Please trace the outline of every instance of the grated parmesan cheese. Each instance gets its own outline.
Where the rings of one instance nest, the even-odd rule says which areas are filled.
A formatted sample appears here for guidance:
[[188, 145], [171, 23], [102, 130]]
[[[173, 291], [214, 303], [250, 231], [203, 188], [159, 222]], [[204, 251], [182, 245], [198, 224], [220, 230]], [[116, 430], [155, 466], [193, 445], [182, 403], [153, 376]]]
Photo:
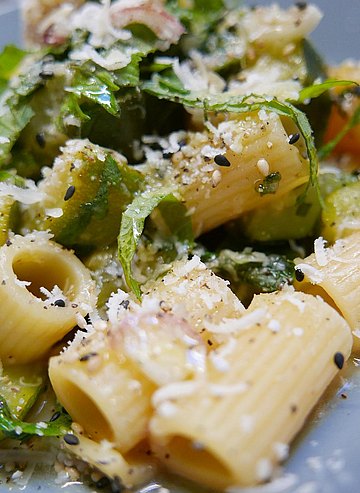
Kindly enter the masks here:
[[259, 308], [249, 313], [246, 313], [240, 317], [235, 319], [230, 319], [224, 318], [221, 324], [214, 324], [210, 322], [205, 321], [204, 324], [205, 328], [210, 332], [217, 334], [230, 334], [238, 332], [252, 328], [255, 324], [261, 322], [267, 313], [266, 309], [262, 308]]
[[325, 239], [322, 237], [318, 237], [314, 242], [314, 252], [316, 261], [318, 265], [322, 267], [327, 265], [329, 261], [329, 258], [328, 253], [325, 247], [326, 243], [327, 243]]
[[324, 277], [323, 272], [308, 264], [304, 263], [296, 264], [296, 268], [300, 269], [309, 280], [312, 284], [319, 284], [324, 281]]

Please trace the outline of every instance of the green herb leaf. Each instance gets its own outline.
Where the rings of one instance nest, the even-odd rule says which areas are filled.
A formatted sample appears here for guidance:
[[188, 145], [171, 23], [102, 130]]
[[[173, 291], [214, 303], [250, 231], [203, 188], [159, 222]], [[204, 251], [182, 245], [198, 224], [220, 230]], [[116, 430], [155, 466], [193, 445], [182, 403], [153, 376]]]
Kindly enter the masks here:
[[0, 144], [0, 166], [6, 164], [9, 159], [11, 150], [18, 138], [21, 132], [30, 121], [34, 114], [34, 112], [28, 104], [20, 104], [16, 107], [12, 108], [5, 102], [3, 105], [3, 113], [0, 120], [0, 134], [2, 138], [2, 142]]
[[204, 111], [238, 113], [246, 113], [264, 109], [272, 111], [282, 116], [286, 116], [292, 119], [297, 126], [304, 139], [309, 161], [310, 170], [309, 172], [310, 178], [309, 183], [317, 187], [318, 161], [317, 154], [314, 142], [312, 129], [306, 115], [292, 104], [290, 101], [280, 101], [275, 98], [270, 99], [263, 96], [253, 94], [246, 96], [234, 96], [224, 93], [209, 96], [209, 94], [197, 93], [186, 90], [181, 82], [172, 71], [167, 71], [164, 75], [155, 74], [151, 80], [143, 84], [143, 89], [154, 96], [182, 104], [189, 107], [203, 109]]
[[24, 58], [27, 54], [27, 52], [21, 49], [20, 49], [13, 45], [7, 45], [3, 50], [0, 55], [0, 80], [7, 81], [10, 79]]
[[59, 411], [59, 416], [56, 420], [43, 423], [44, 422], [36, 423], [31, 423], [25, 422], [15, 417], [10, 410], [6, 401], [0, 394], [0, 430], [6, 437], [21, 441], [29, 438], [32, 436], [47, 436], [47, 437], [64, 435], [70, 428], [71, 420], [70, 416], [63, 411]]
[[304, 88], [300, 91], [299, 95], [298, 102], [303, 102], [309, 99], [316, 98], [323, 94], [325, 92], [335, 87], [348, 86], [354, 84], [358, 85], [357, 83], [352, 81], [346, 80], [341, 80], [329, 79], [321, 83], [311, 85]]
[[160, 188], [162, 189], [146, 191], [135, 198], [122, 215], [120, 232], [118, 238], [118, 255], [123, 268], [126, 281], [128, 285], [140, 300], [141, 295], [140, 288], [138, 282], [133, 278], [131, 265], [140, 239], [144, 229], [146, 219], [163, 200], [171, 201], [171, 198], [173, 190], [170, 188]]
[[274, 172], [267, 175], [262, 181], [261, 179], [260, 183], [256, 183], [255, 189], [260, 195], [275, 194], [278, 189], [279, 183], [281, 179], [281, 174], [278, 172]]
[[272, 292], [281, 288], [284, 284], [293, 282], [294, 276], [294, 263], [284, 256], [276, 254], [267, 254], [246, 249], [242, 252], [237, 252], [230, 250], [221, 250], [208, 264], [212, 269], [225, 277], [230, 278], [230, 281], [236, 284], [247, 284], [251, 286], [255, 292]]
[[112, 115], [115, 116], [120, 116], [120, 109], [114, 93], [119, 90], [119, 86], [114, 83], [110, 74], [103, 70], [98, 70], [95, 72], [92, 70], [93, 66], [92, 64], [86, 64], [82, 66], [74, 68], [75, 74], [71, 86], [67, 87], [66, 91], [74, 94], [81, 98], [85, 98], [99, 105]]

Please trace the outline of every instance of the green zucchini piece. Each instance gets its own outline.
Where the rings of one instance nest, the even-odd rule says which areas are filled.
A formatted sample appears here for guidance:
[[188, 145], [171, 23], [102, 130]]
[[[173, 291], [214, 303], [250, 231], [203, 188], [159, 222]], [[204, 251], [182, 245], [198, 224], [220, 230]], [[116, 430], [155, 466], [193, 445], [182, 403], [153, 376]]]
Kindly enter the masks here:
[[321, 216], [322, 224], [322, 236], [331, 243], [338, 239], [346, 236], [360, 229], [360, 181], [348, 184], [330, 194], [325, 201], [325, 206]]
[[96, 283], [99, 292], [98, 296], [97, 307], [100, 309], [104, 307], [111, 294], [119, 289], [127, 290], [122, 267], [118, 258], [117, 244], [95, 251], [87, 257], [84, 261], [85, 266], [91, 271], [91, 274]]
[[54, 235], [54, 240], [66, 246], [77, 247], [101, 247], [112, 244], [116, 240], [120, 227], [121, 215], [136, 193], [143, 188], [144, 178], [139, 172], [127, 164], [125, 158], [121, 155], [92, 144], [87, 140], [72, 140], [64, 147], [61, 155], [56, 158], [53, 168], [45, 173], [45, 177], [39, 184], [39, 190], [45, 195], [41, 202], [29, 207], [24, 216], [24, 227], [29, 229], [50, 230]]
[[299, 239], [312, 234], [316, 226], [321, 211], [321, 207], [317, 196], [317, 192], [313, 186], [309, 188], [305, 201], [299, 205], [298, 198], [304, 193], [304, 185], [281, 198], [277, 201], [267, 205], [266, 207], [259, 208], [247, 214], [241, 221], [242, 231], [248, 238], [254, 241], [274, 241], [290, 239]]
[[[10, 366], [3, 368], [0, 381], [0, 394], [6, 401], [12, 415], [19, 419], [23, 419], [34, 405], [40, 393], [44, 388], [46, 380], [46, 365], [42, 363], [37, 364]], [[0, 431], [0, 439], [5, 438]]]
[[[19, 204], [13, 197], [9, 196], [0, 196], [0, 246], [4, 244], [8, 238], [9, 231], [14, 231], [18, 224], [20, 219], [20, 215]], [[0, 171], [0, 182], [4, 182], [10, 185], [14, 185], [22, 188], [25, 184], [24, 180], [20, 177], [6, 171]]]

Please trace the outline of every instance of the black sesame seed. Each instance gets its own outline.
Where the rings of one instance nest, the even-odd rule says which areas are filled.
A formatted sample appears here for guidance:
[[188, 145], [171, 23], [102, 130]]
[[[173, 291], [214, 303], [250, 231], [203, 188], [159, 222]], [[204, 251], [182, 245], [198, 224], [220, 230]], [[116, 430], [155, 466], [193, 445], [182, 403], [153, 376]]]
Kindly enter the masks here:
[[300, 2], [296, 2], [295, 5], [299, 10], [305, 10], [307, 7], [307, 2], [299, 1]]
[[61, 415], [62, 414], [58, 411], [54, 413], [50, 419], [50, 422], [56, 421]]
[[67, 201], [72, 198], [75, 192], [75, 186], [71, 185], [72, 186], [69, 186], [64, 196], [64, 201]]
[[117, 476], [115, 476], [114, 479], [111, 480], [111, 492], [114, 493], [121, 493], [123, 490], [124, 492], [124, 487], [122, 483], [120, 478]]
[[80, 362], [84, 362], [89, 360], [89, 359], [98, 355], [98, 353], [92, 352], [90, 353], [88, 353], [83, 356], [79, 359]]
[[68, 433], [64, 435], [64, 441], [69, 445], [77, 445], [80, 443], [79, 439], [76, 435], [69, 433]]
[[12, 242], [8, 239], [7, 239], [5, 244], [7, 245], [5, 246], [9, 246], [8, 247], [12, 245]]
[[291, 145], [295, 144], [299, 139], [300, 138], [300, 134], [298, 133], [293, 134], [289, 135], [288, 143]]
[[63, 299], [59, 299], [54, 302], [54, 306], [63, 307], [65, 307], [65, 301]]
[[345, 359], [343, 354], [340, 352], [336, 352], [334, 356], [334, 362], [337, 367], [341, 370], [343, 368]]
[[305, 276], [301, 269], [297, 268], [295, 270], [295, 277], [298, 282], [302, 282], [304, 280]]
[[124, 300], [120, 303], [120, 307], [121, 306], [126, 310], [128, 309], [130, 302], [129, 300]]
[[44, 133], [37, 133], [35, 137], [36, 141], [40, 148], [45, 148], [46, 144]]
[[214, 157], [214, 161], [217, 165], [225, 167], [229, 167], [231, 164], [228, 159], [227, 159], [225, 155], [223, 155], [219, 154]]

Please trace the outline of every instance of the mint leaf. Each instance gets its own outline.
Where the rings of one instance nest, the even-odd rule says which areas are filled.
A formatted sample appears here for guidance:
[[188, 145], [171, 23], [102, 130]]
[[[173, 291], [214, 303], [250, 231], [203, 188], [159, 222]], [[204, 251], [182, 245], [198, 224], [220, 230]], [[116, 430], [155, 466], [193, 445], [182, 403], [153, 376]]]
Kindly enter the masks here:
[[21, 49], [20, 49], [13, 45], [7, 45], [0, 54], [0, 80], [8, 81], [13, 75], [16, 70], [19, 66], [22, 61], [27, 54], [27, 52]]
[[237, 285], [245, 284], [250, 286], [257, 293], [277, 291], [285, 284], [290, 283], [294, 280], [294, 263], [283, 255], [273, 254], [266, 254], [248, 249], [240, 252], [225, 249], [214, 255], [208, 260], [204, 259], [208, 266], [217, 273], [228, 279], [233, 283]]
[[94, 67], [91, 63], [78, 67], [74, 67], [74, 76], [70, 87], [66, 87], [66, 91], [74, 94], [80, 98], [84, 98], [98, 104], [113, 116], [120, 116], [120, 109], [114, 93], [119, 90], [119, 86], [114, 83], [112, 77], [104, 70], [98, 70], [94, 71]]
[[12, 108], [5, 102], [3, 106], [3, 112], [0, 121], [0, 134], [2, 138], [2, 142], [0, 144], [0, 166], [6, 164], [10, 156], [10, 151], [17, 140], [21, 132], [30, 121], [34, 114], [34, 113], [30, 106], [24, 103]]
[[312, 129], [307, 116], [289, 101], [279, 101], [278, 99], [254, 94], [246, 96], [233, 96], [227, 93], [211, 95], [186, 90], [181, 82], [172, 71], [167, 71], [164, 75], [154, 74], [151, 80], [144, 83], [142, 87], [148, 93], [161, 99], [169, 100], [193, 108], [199, 108], [205, 111], [218, 112], [241, 113], [246, 113], [264, 109], [272, 111], [282, 116], [286, 116], [292, 119], [298, 128], [304, 139], [309, 161], [309, 184], [317, 187], [318, 161], [313, 135]]
[[146, 191], [136, 197], [122, 215], [120, 232], [118, 238], [118, 256], [123, 268], [126, 281], [129, 287], [140, 300], [141, 294], [138, 282], [133, 278], [131, 265], [145, 225], [145, 220], [160, 203], [164, 200], [171, 200], [173, 189], [167, 188], [160, 188], [162, 189]]
[[306, 87], [301, 90], [299, 94], [298, 102], [303, 102], [309, 99], [317, 98], [325, 92], [335, 87], [348, 86], [354, 84], [358, 85], [355, 81], [343, 80], [327, 79], [326, 81]]
[[53, 421], [36, 423], [31, 423], [25, 422], [15, 417], [11, 412], [5, 399], [0, 394], [0, 430], [4, 435], [6, 437], [21, 441], [29, 438], [32, 436], [45, 436], [50, 437], [63, 435], [70, 430], [71, 420], [69, 415], [64, 412], [59, 410], [57, 419]]

